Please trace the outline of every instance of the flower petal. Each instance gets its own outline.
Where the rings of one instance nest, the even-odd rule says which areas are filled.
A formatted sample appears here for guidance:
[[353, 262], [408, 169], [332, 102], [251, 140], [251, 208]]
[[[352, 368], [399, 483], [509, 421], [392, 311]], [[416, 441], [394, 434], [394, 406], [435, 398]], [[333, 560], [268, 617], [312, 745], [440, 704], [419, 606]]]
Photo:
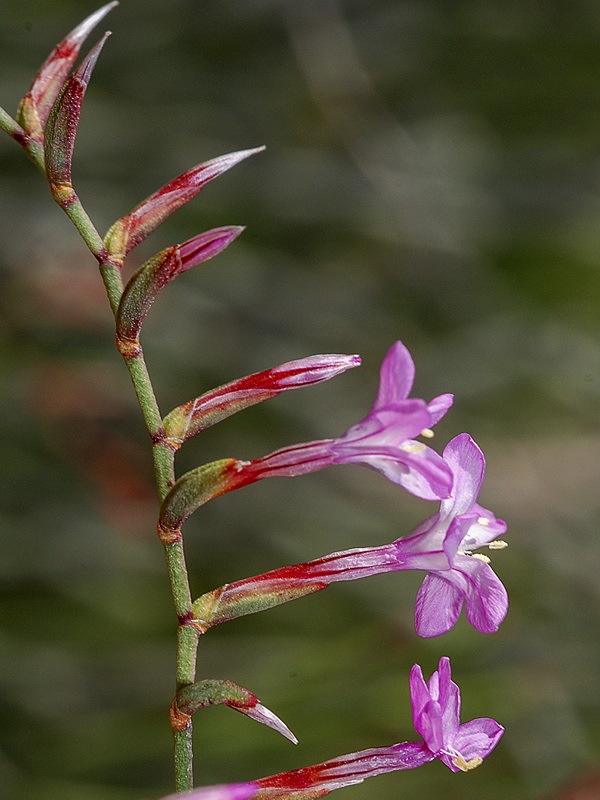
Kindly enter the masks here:
[[[479, 758], [484, 759], [494, 749], [504, 732], [504, 728], [491, 718], [479, 718], [462, 724], [455, 735], [453, 743], [454, 747], [467, 762]], [[448, 765], [454, 772], [453, 766]]]
[[466, 614], [470, 623], [481, 632], [488, 633], [495, 632], [505, 617], [508, 609], [508, 597], [505, 587], [488, 564], [474, 557], [460, 557], [460, 566], [448, 573], [447, 578], [452, 581], [458, 570], [467, 577], [465, 597]]
[[454, 402], [454, 395], [449, 393], [438, 396], [427, 404], [427, 408], [432, 417], [431, 424], [436, 424], [447, 412]]
[[418, 445], [417, 453], [401, 448], [381, 448], [379, 454], [363, 453], [357, 449], [353, 457], [346, 457], [338, 463], [354, 463], [369, 467], [381, 473], [390, 481], [399, 485], [412, 494], [426, 500], [438, 500], [448, 495], [451, 485], [451, 474], [449, 468], [439, 454], [421, 443], [408, 441], [406, 446]]
[[[460, 591], [450, 582], [437, 574], [433, 573], [426, 576], [417, 595], [415, 607], [415, 622], [418, 635], [427, 638], [442, 634], [450, 630], [456, 622], [460, 614], [464, 600], [464, 594]], [[450, 570], [443, 575], [451, 575]]]
[[452, 470], [454, 477], [451, 497], [442, 504], [440, 511], [442, 516], [455, 516], [468, 512], [476, 500], [485, 472], [485, 459], [481, 450], [469, 435], [465, 433], [457, 436], [448, 443], [443, 453], [444, 459]]
[[[341, 452], [345, 450], [349, 453], [353, 448], [361, 446], [368, 447], [372, 452], [374, 448], [389, 446], [397, 447], [419, 435], [422, 430], [431, 424], [431, 417], [423, 400], [415, 399], [397, 401], [394, 405], [388, 405], [368, 414], [362, 421], [352, 426], [340, 437], [336, 441], [336, 446]], [[419, 447], [423, 447], [421, 443], [416, 443]]]
[[395, 403], [408, 397], [413, 386], [415, 374], [415, 366], [408, 349], [398, 340], [389, 350], [382, 363], [380, 371], [380, 382], [378, 392], [371, 411], [376, 411], [385, 406]]

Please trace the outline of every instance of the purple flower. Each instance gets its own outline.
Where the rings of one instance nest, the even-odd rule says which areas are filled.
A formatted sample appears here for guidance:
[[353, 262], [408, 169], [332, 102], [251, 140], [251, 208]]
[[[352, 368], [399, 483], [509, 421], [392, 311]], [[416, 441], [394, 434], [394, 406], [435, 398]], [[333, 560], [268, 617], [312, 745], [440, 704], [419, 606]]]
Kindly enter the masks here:
[[493, 750], [505, 729], [492, 719], [480, 718], [461, 725], [459, 720], [460, 696], [458, 687], [451, 679], [449, 658], [442, 657], [437, 670], [426, 685], [419, 666], [415, 664], [410, 675], [410, 686], [415, 728], [423, 736], [424, 742], [407, 742], [355, 752], [315, 765], [274, 775], [251, 782], [198, 789], [185, 796], [190, 800], [242, 800], [253, 797], [257, 800], [313, 800], [337, 789], [360, 783], [367, 778], [386, 773], [419, 767], [438, 757], [454, 772], [470, 770], [480, 765], [485, 757]]
[[490, 567], [486, 556], [472, 555], [471, 551], [483, 545], [498, 549], [504, 546], [504, 541], [492, 541], [506, 530], [506, 524], [475, 502], [485, 469], [484, 455], [468, 434], [461, 434], [449, 443], [444, 452], [444, 457], [452, 470], [454, 481], [451, 497], [441, 502], [440, 512], [424, 522], [408, 537], [380, 547], [358, 548], [332, 553], [312, 561], [281, 568], [257, 576], [226, 584], [198, 598], [194, 603], [194, 624], [201, 633], [222, 622], [263, 610], [323, 589], [335, 582], [354, 580], [387, 572], [417, 569], [429, 572], [417, 596], [415, 619], [417, 631], [421, 636], [428, 637], [447, 632], [455, 623], [465, 602], [468, 620], [481, 632], [495, 632], [506, 615], [508, 604], [506, 590]]
[[410, 687], [414, 726], [424, 739], [428, 749], [454, 772], [470, 770], [480, 765], [485, 757], [493, 750], [504, 732], [504, 728], [493, 719], [479, 718], [460, 725], [460, 689], [451, 679], [450, 659], [442, 657], [439, 662], [438, 670], [434, 672], [426, 685], [420, 665], [414, 665], [410, 674]]
[[431, 428], [446, 412], [452, 403], [452, 394], [440, 395], [427, 404], [422, 399], [408, 399], [414, 380], [414, 364], [406, 346], [397, 341], [388, 352], [382, 364], [378, 394], [368, 415], [360, 422], [352, 426], [339, 438], [314, 441], [280, 449], [262, 458], [241, 465], [239, 476], [240, 485], [275, 476], [294, 476], [315, 471], [334, 464], [360, 464], [376, 470], [411, 493], [424, 499], [433, 500], [448, 497], [452, 483], [451, 470], [439, 455], [421, 442], [415, 440], [416, 435], [432, 436]]
[[492, 550], [506, 546], [504, 542], [494, 540], [506, 531], [506, 524], [476, 502], [485, 471], [485, 459], [480, 449], [466, 432], [454, 438], [444, 449], [444, 459], [452, 470], [454, 481], [450, 498], [441, 501], [439, 512], [421, 524], [410, 537], [396, 541], [397, 557], [403, 561], [402, 569], [423, 569], [428, 573], [417, 595], [416, 610], [416, 628], [420, 636], [429, 637], [443, 633], [452, 628], [465, 604], [467, 618], [480, 632], [495, 632], [506, 615], [508, 604], [507, 591], [489, 565], [487, 556], [471, 553], [476, 549], [487, 544]]

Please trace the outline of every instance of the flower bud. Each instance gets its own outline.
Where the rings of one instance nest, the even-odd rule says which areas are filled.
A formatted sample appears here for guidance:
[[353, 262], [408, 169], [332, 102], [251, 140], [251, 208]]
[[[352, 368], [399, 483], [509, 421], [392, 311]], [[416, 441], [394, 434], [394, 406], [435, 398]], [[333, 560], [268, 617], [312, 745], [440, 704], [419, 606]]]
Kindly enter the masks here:
[[171, 181], [134, 208], [130, 214], [116, 221], [107, 232], [104, 242], [109, 253], [119, 258], [124, 258], [127, 253], [142, 241], [151, 233], [169, 216], [180, 207], [195, 197], [207, 183], [249, 156], [262, 151], [264, 146], [252, 149], [239, 151], [221, 156], [196, 166]]
[[280, 366], [244, 377], [211, 390], [197, 398], [176, 408], [165, 417], [164, 424], [165, 434], [169, 444], [173, 449], [177, 449], [188, 439], [207, 428], [239, 411], [276, 396], [286, 390], [312, 385], [331, 378], [361, 364], [360, 357], [356, 355], [322, 354], [288, 362]]
[[110, 33], [108, 31], [89, 53], [74, 73], [65, 83], [54, 104], [47, 123], [44, 146], [47, 176], [56, 199], [60, 199], [62, 189], [71, 188], [71, 165], [77, 127], [79, 122], [83, 98], [91, 77], [92, 72], [101, 51]]
[[227, 247], [245, 228], [238, 226], [230, 226], [213, 229], [198, 235], [182, 244], [169, 247], [159, 253], [142, 265], [129, 281], [123, 293], [117, 316], [117, 331], [120, 338], [136, 342], [143, 323], [152, 304], [163, 287], [181, 273], [215, 256]]
[[89, 16], [68, 34], [52, 51], [38, 72], [29, 90], [21, 102], [16, 117], [17, 121], [28, 134], [35, 139], [42, 141], [44, 128], [53, 105], [77, 57], [83, 43], [92, 29], [119, 3], [115, 0], [108, 3]]

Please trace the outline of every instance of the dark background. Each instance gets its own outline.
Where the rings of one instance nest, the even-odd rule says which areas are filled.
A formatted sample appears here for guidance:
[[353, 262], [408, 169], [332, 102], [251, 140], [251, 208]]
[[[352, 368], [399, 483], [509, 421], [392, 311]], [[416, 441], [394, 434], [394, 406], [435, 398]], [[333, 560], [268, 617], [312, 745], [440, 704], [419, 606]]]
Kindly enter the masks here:
[[[246, 224], [248, 231], [217, 259], [179, 278], [158, 300], [143, 331], [144, 346], [163, 412], [221, 382], [315, 352], [361, 352], [365, 365], [324, 385], [287, 394], [230, 419], [189, 443], [177, 458], [178, 473], [217, 457], [255, 458], [285, 444], [339, 434], [366, 413], [376, 390], [379, 364], [392, 341], [402, 338], [417, 361], [416, 397], [454, 391], [457, 405], [437, 428], [436, 448], [468, 429], [489, 458], [482, 502], [508, 521], [510, 548], [494, 554], [493, 565], [510, 592], [511, 612], [497, 635], [481, 635], [463, 621], [444, 637], [421, 641], [413, 631], [413, 600], [422, 576], [405, 572], [332, 587], [323, 593], [215, 628], [200, 644], [199, 677], [225, 677], [247, 686], [288, 723], [301, 740], [297, 748], [227, 708], [208, 709], [196, 718], [197, 783], [245, 780], [321, 761], [354, 750], [413, 739], [407, 673], [415, 661], [430, 675], [441, 655], [450, 655], [463, 694], [463, 717], [494, 716], [508, 731], [494, 754], [475, 773], [453, 775], [440, 762], [344, 790], [347, 800], [402, 797], [453, 800], [591, 800], [600, 796], [599, 496], [600, 412], [600, 5], [592, 0], [345, 0], [167, 0], [125, 0], [88, 40], [113, 29], [87, 94], [73, 165], [76, 188], [101, 231], [178, 172], [228, 151], [266, 144], [268, 149], [217, 180], [130, 255], [129, 271], [161, 248], [222, 224]], [[174, 623], [161, 551], [153, 532], [156, 514], [147, 441], [125, 370], [114, 350], [108, 309], [93, 260], [17, 145], [5, 136], [0, 146], [0, 265], [1, 559], [0, 796], [22, 800], [142, 800], [171, 792], [170, 733], [166, 717], [173, 685]], [[185, 531], [194, 596], [225, 582], [348, 547], [380, 545], [400, 536], [435, 510], [365, 469], [342, 466], [294, 480], [269, 480], [212, 503], [192, 517]], [[0, 23], [0, 102], [11, 114], [51, 47], [95, 7], [81, 0], [5, 0]]]

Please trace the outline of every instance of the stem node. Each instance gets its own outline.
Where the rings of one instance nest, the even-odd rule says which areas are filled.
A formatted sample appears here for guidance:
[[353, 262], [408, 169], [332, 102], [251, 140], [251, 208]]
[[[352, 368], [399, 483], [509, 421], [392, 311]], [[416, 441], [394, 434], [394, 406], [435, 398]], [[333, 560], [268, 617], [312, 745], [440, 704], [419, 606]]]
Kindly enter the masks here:
[[126, 361], [140, 356], [142, 349], [140, 342], [137, 340], [132, 340], [121, 337], [117, 332], [116, 339], [117, 348], [121, 355]]
[[176, 703], [176, 699], [174, 699], [169, 711], [170, 722], [173, 731], [183, 731], [189, 729], [191, 726], [191, 715], [184, 712], [179, 709]]

